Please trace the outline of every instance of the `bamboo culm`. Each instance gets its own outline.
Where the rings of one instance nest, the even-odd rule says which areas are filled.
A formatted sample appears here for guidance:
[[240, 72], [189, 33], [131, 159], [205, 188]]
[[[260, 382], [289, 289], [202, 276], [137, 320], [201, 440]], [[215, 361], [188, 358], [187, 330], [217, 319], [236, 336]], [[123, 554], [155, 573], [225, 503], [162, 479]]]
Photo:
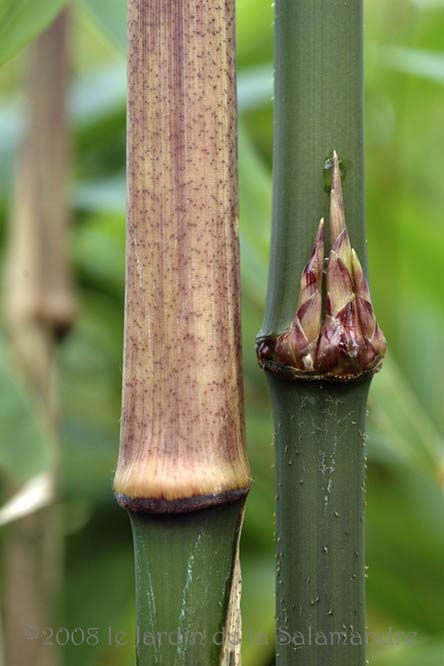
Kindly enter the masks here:
[[277, 499], [276, 520], [276, 666], [365, 666], [365, 422], [367, 397], [372, 374], [381, 367], [386, 344], [375, 318], [366, 277], [363, 147], [362, 1], [277, 0], [275, 4], [275, 76], [273, 217], [270, 267], [265, 318], [257, 339], [258, 362], [267, 373], [272, 396], [275, 430]]
[[251, 477], [245, 448], [240, 346], [236, 113], [234, 33], [234, 0], [167, 2], [163, 0], [130, 0], [128, 6], [128, 189], [125, 330], [121, 439], [114, 489], [118, 501], [129, 513], [134, 537], [138, 634], [137, 657], [139, 666], [158, 664], [165, 666], [233, 666], [239, 663], [239, 649], [218, 638], [227, 634], [226, 627], [240, 628], [238, 557], [239, 533]]

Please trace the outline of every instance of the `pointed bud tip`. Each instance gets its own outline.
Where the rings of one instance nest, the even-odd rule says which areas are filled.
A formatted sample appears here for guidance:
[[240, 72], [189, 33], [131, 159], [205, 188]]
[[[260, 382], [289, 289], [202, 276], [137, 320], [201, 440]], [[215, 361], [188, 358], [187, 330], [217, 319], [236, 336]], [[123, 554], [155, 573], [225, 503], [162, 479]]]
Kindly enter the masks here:
[[338, 237], [345, 228], [345, 219], [340, 170], [339, 160], [336, 151], [334, 151], [333, 158], [332, 179], [330, 193], [330, 214], [329, 218], [330, 238], [330, 243], [332, 247]]
[[333, 160], [332, 183], [332, 189], [339, 193], [341, 190], [341, 174], [339, 158], [336, 150], [333, 150]]

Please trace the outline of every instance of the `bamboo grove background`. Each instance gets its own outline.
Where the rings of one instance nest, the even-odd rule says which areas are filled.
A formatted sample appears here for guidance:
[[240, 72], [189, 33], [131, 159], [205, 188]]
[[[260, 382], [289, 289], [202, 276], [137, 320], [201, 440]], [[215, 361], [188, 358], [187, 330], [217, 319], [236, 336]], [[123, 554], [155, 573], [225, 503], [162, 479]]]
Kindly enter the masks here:
[[[444, 2], [437, 0], [367, 0], [365, 30], [367, 217], [369, 269], [374, 306], [390, 346], [383, 372], [373, 380], [369, 404], [367, 517], [368, 621], [370, 631], [417, 631], [417, 647], [374, 646], [368, 652], [374, 666], [435, 666], [444, 658], [444, 410], [443, 280], [444, 250], [444, 197], [442, 183], [444, 95]], [[62, 665], [111, 666], [133, 661], [134, 590], [131, 534], [126, 514], [115, 504], [111, 489], [118, 447], [121, 381], [124, 269], [125, 161], [125, 3], [121, 0], [86, 0], [75, 2], [71, 40], [71, 75], [70, 98], [73, 161], [70, 194], [72, 225], [71, 253], [78, 306], [75, 326], [56, 348], [62, 502], [65, 560], [62, 607], [55, 627], [100, 628], [98, 645], [67, 645], [61, 649]], [[243, 666], [268, 666], [272, 663], [274, 560], [273, 528], [274, 484], [271, 413], [265, 380], [257, 367], [253, 341], [262, 321], [268, 260], [271, 192], [272, 90], [272, 6], [260, 0], [237, 0], [239, 87], [239, 147], [244, 370], [247, 417], [247, 439], [254, 481], [248, 502], [241, 551], [243, 575]], [[15, 370], [3, 323], [0, 344], [0, 497], [4, 505], [10, 489], [38, 476], [52, 465], [53, 444], [41, 422], [40, 407]], [[0, 225], [2, 266], [4, 262], [17, 148], [23, 124], [23, 85], [25, 60], [23, 51], [0, 68]], [[25, 37], [46, 23], [63, 2], [34, 2]], [[0, 20], [0, 58], [5, 59], [14, 49], [14, 34]], [[117, 631], [126, 632], [126, 646], [109, 645], [109, 626], [113, 637]], [[4, 547], [10, 525], [0, 527], [0, 541]]]

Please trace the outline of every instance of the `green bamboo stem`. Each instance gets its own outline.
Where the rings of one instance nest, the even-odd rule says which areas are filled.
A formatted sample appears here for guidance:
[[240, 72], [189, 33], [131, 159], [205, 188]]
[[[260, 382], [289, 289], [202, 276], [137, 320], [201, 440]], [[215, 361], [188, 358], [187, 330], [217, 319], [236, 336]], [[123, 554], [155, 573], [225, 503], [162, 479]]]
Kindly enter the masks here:
[[[231, 626], [228, 619], [230, 599], [244, 500], [226, 506], [218, 506], [179, 515], [170, 514], [163, 516], [144, 513], [132, 513], [130, 517], [134, 536], [136, 577], [139, 582], [137, 589], [137, 630], [136, 635], [138, 664], [168, 664], [219, 665], [224, 644], [233, 651], [232, 658], [240, 646], [240, 626]], [[226, 665], [233, 664], [228, 655]]]
[[[365, 646], [352, 644], [352, 633], [365, 638], [365, 555], [364, 532], [365, 480], [365, 417], [369, 380], [355, 384], [311, 383], [292, 383], [270, 377], [275, 424], [277, 496], [276, 524], [277, 544], [277, 664], [317, 666], [365, 665]], [[334, 632], [345, 632], [346, 639], [338, 637]], [[326, 645], [321, 635], [316, 639], [317, 631], [326, 635]]]
[[[258, 340], [259, 362], [268, 372], [274, 411], [277, 478], [277, 595], [277, 666], [365, 666], [365, 562], [364, 558], [365, 428], [366, 401], [372, 372], [379, 368], [386, 344], [373, 316], [367, 285], [343, 227], [343, 205], [351, 244], [366, 266], [363, 155], [362, 1], [276, 0], [275, 128], [272, 241], [266, 312]], [[335, 149], [340, 156], [342, 170], [343, 203], [338, 162], [331, 173], [331, 157]], [[320, 224], [310, 262], [307, 266], [319, 219], [326, 218], [327, 235]]]
[[365, 267], [366, 261], [365, 235], [363, 128], [363, 19], [362, 0], [343, 1], [339, 0], [275, 0], [275, 61], [273, 223], [269, 277], [265, 317], [262, 333], [287, 329], [294, 315], [300, 275], [309, 255], [317, 222], [328, 214], [328, 198], [325, 193], [322, 166], [335, 148], [347, 170], [343, 185], [347, 214], [347, 223], [352, 244]]
[[[128, 205], [125, 334], [121, 440], [114, 489], [118, 502], [129, 511], [133, 529], [136, 563], [137, 616], [139, 631], [163, 632], [162, 645], [138, 644], [138, 665], [215, 666], [238, 663], [239, 646], [220, 645], [211, 638], [226, 625], [239, 626], [237, 552], [240, 525], [249, 484], [249, 468], [245, 450], [240, 360], [237, 172], [234, 31], [234, 1], [188, 0], [178, 3], [161, 0], [130, 0], [128, 27]], [[190, 644], [168, 637], [176, 631], [204, 632], [205, 640]]]

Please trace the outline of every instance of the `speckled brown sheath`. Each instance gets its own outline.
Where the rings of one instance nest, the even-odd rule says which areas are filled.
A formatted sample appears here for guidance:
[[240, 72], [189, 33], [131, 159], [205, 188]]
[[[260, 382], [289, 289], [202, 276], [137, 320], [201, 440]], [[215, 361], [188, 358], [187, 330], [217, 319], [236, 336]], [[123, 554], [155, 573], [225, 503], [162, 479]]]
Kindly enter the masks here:
[[244, 445], [243, 404], [240, 365], [237, 168], [234, 39], [234, 0], [185, 0], [176, 3], [163, 0], [129, 0], [128, 201], [126, 308], [123, 398], [120, 454], [114, 485], [117, 496], [132, 498], [133, 507], [170, 507], [175, 501], [195, 503], [203, 498], [220, 498], [249, 487], [249, 468]]

